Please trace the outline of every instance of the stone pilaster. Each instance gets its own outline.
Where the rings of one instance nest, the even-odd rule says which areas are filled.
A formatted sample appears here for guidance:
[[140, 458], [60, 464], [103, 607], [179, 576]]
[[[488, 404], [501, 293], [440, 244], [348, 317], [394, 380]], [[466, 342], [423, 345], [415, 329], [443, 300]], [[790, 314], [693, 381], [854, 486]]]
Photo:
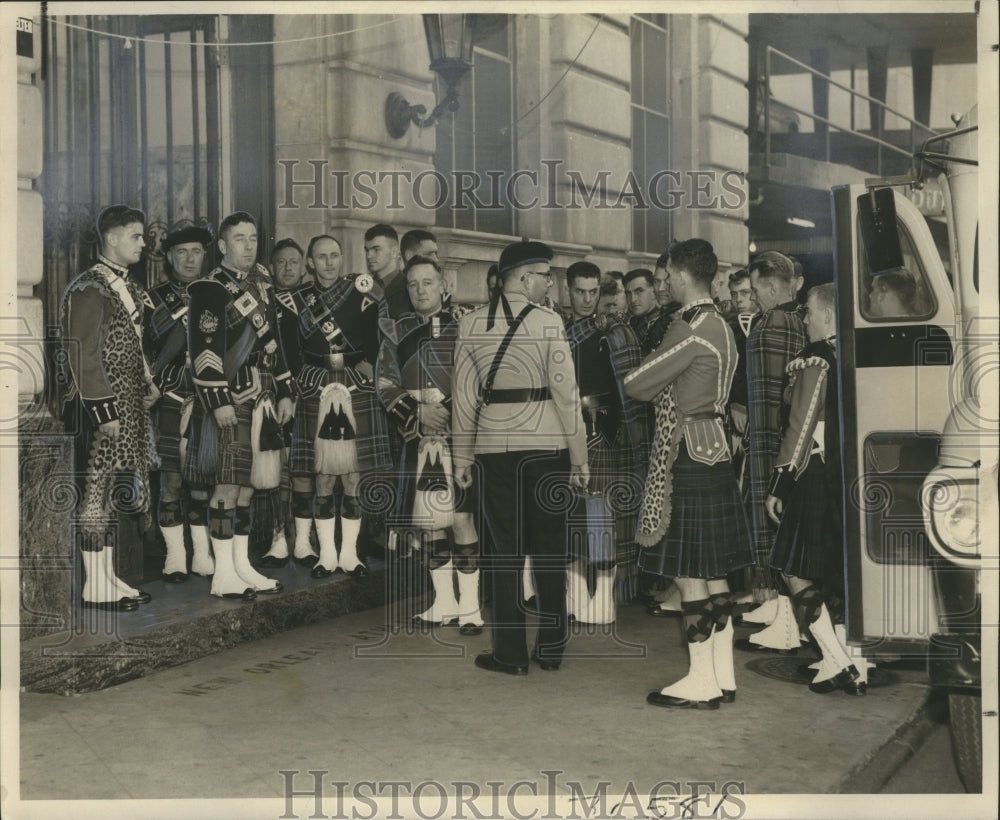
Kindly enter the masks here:
[[[691, 204], [675, 213], [674, 233], [677, 238], [701, 237], [712, 243], [720, 262], [720, 269], [727, 270], [746, 264], [748, 232], [744, 223], [748, 215], [746, 174], [749, 167], [748, 141], [745, 132], [749, 101], [746, 86], [748, 71], [748, 15], [729, 15], [671, 16], [673, 159], [674, 167], [708, 173], [694, 185], [688, 185]], [[702, 192], [693, 189], [703, 186]]]

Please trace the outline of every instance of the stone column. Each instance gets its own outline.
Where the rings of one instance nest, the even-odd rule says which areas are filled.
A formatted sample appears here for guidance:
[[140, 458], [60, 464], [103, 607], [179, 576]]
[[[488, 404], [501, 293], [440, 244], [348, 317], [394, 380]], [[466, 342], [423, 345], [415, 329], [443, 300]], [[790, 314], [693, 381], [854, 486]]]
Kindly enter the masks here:
[[[543, 104], [542, 119], [548, 122], [548, 139], [543, 142], [543, 157], [559, 159], [563, 163], [555, 172], [554, 199], [564, 207], [542, 210], [541, 223], [547, 230], [541, 238], [590, 247], [587, 258], [604, 268], [620, 267], [625, 253], [630, 249], [632, 236], [631, 209], [636, 203], [630, 184], [632, 168], [630, 91], [631, 69], [628, 15], [609, 15], [599, 22], [592, 15], [566, 14], [551, 17], [549, 27], [547, 65], [548, 81], [541, 90], [544, 95], [565, 72], [565, 76]], [[645, 180], [637, 180], [640, 196], [645, 196]], [[579, 51], [590, 36], [586, 49]]]
[[711, 242], [720, 261], [720, 273], [744, 265], [747, 259], [748, 231], [744, 223], [748, 216], [746, 175], [749, 167], [748, 141], [745, 132], [749, 116], [747, 83], [748, 77], [748, 15], [673, 15], [670, 22], [673, 71], [672, 84], [673, 96], [674, 166], [692, 171], [685, 185], [690, 206], [677, 212], [674, 220], [675, 236], [680, 239], [698, 237]]
[[[34, 295], [43, 278], [43, 199], [38, 187], [43, 168], [43, 96], [38, 81], [41, 64], [42, 31], [37, 19], [19, 18], [17, 22], [17, 81], [16, 315], [0, 318], [0, 355], [17, 375], [17, 417], [0, 420], [0, 445], [17, 443], [18, 463], [20, 544], [16, 547], [20, 565], [22, 639], [63, 629], [69, 625], [75, 555], [70, 542], [69, 520], [74, 507], [72, 440], [46, 410], [46, 319], [42, 300]], [[14, 542], [3, 540], [3, 557], [10, 557], [15, 550]]]

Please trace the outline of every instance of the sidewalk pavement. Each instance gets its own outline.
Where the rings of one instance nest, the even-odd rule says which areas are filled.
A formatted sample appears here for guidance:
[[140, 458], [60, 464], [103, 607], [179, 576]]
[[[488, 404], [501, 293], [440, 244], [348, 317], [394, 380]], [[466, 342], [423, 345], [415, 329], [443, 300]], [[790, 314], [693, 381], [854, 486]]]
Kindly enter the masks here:
[[[433, 634], [388, 634], [382, 606], [296, 628], [107, 689], [71, 697], [21, 692], [20, 781], [22, 799], [272, 798], [275, 809], [259, 816], [280, 816], [286, 788], [311, 790], [316, 769], [324, 781], [438, 782], [452, 795], [457, 781], [476, 783], [488, 794], [487, 782], [528, 782], [540, 794], [593, 795], [603, 781], [609, 794], [649, 793], [657, 783], [705, 781], [754, 794], [811, 794], [838, 791], [921, 709], [928, 694], [925, 674], [915, 665], [879, 669], [866, 698], [814, 694], [796, 677], [795, 666], [812, 658], [754, 657], [737, 651], [738, 699], [716, 711], [667, 710], [645, 704], [645, 696], [687, 672], [680, 619], [650, 619], [639, 606], [624, 606], [614, 628], [577, 627], [561, 669], [550, 673], [533, 664], [526, 678], [494, 674], [474, 668], [473, 658], [490, 647], [489, 630], [476, 637], [461, 637], [455, 629], [436, 629]], [[333, 786], [326, 811], [334, 815]], [[737, 627], [737, 638], [751, 633], [748, 627]]]

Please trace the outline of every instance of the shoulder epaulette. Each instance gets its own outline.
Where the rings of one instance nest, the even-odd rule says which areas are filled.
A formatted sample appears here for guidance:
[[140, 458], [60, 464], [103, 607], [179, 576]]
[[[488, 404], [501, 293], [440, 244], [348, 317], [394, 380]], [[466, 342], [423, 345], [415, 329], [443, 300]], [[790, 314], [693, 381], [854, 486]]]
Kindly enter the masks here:
[[806, 357], [798, 357], [789, 362], [786, 366], [786, 373], [791, 373], [804, 370], [810, 367], [818, 367], [824, 370], [829, 370], [829, 364], [826, 360], [819, 356], [810, 356]]

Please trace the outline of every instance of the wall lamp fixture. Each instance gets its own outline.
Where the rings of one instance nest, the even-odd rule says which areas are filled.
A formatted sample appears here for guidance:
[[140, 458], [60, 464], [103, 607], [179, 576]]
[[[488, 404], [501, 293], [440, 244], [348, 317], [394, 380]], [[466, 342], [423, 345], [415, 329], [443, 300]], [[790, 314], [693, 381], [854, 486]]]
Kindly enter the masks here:
[[423, 21], [431, 61], [429, 67], [441, 77], [447, 89], [445, 96], [426, 118], [426, 107], [422, 105], [411, 105], [400, 92], [393, 92], [388, 95], [385, 106], [385, 117], [387, 129], [391, 137], [398, 139], [405, 135], [411, 123], [421, 128], [430, 127], [436, 124], [447, 111], [454, 112], [459, 109], [458, 86], [461, 80], [473, 65], [473, 16], [464, 14], [423, 14]]

